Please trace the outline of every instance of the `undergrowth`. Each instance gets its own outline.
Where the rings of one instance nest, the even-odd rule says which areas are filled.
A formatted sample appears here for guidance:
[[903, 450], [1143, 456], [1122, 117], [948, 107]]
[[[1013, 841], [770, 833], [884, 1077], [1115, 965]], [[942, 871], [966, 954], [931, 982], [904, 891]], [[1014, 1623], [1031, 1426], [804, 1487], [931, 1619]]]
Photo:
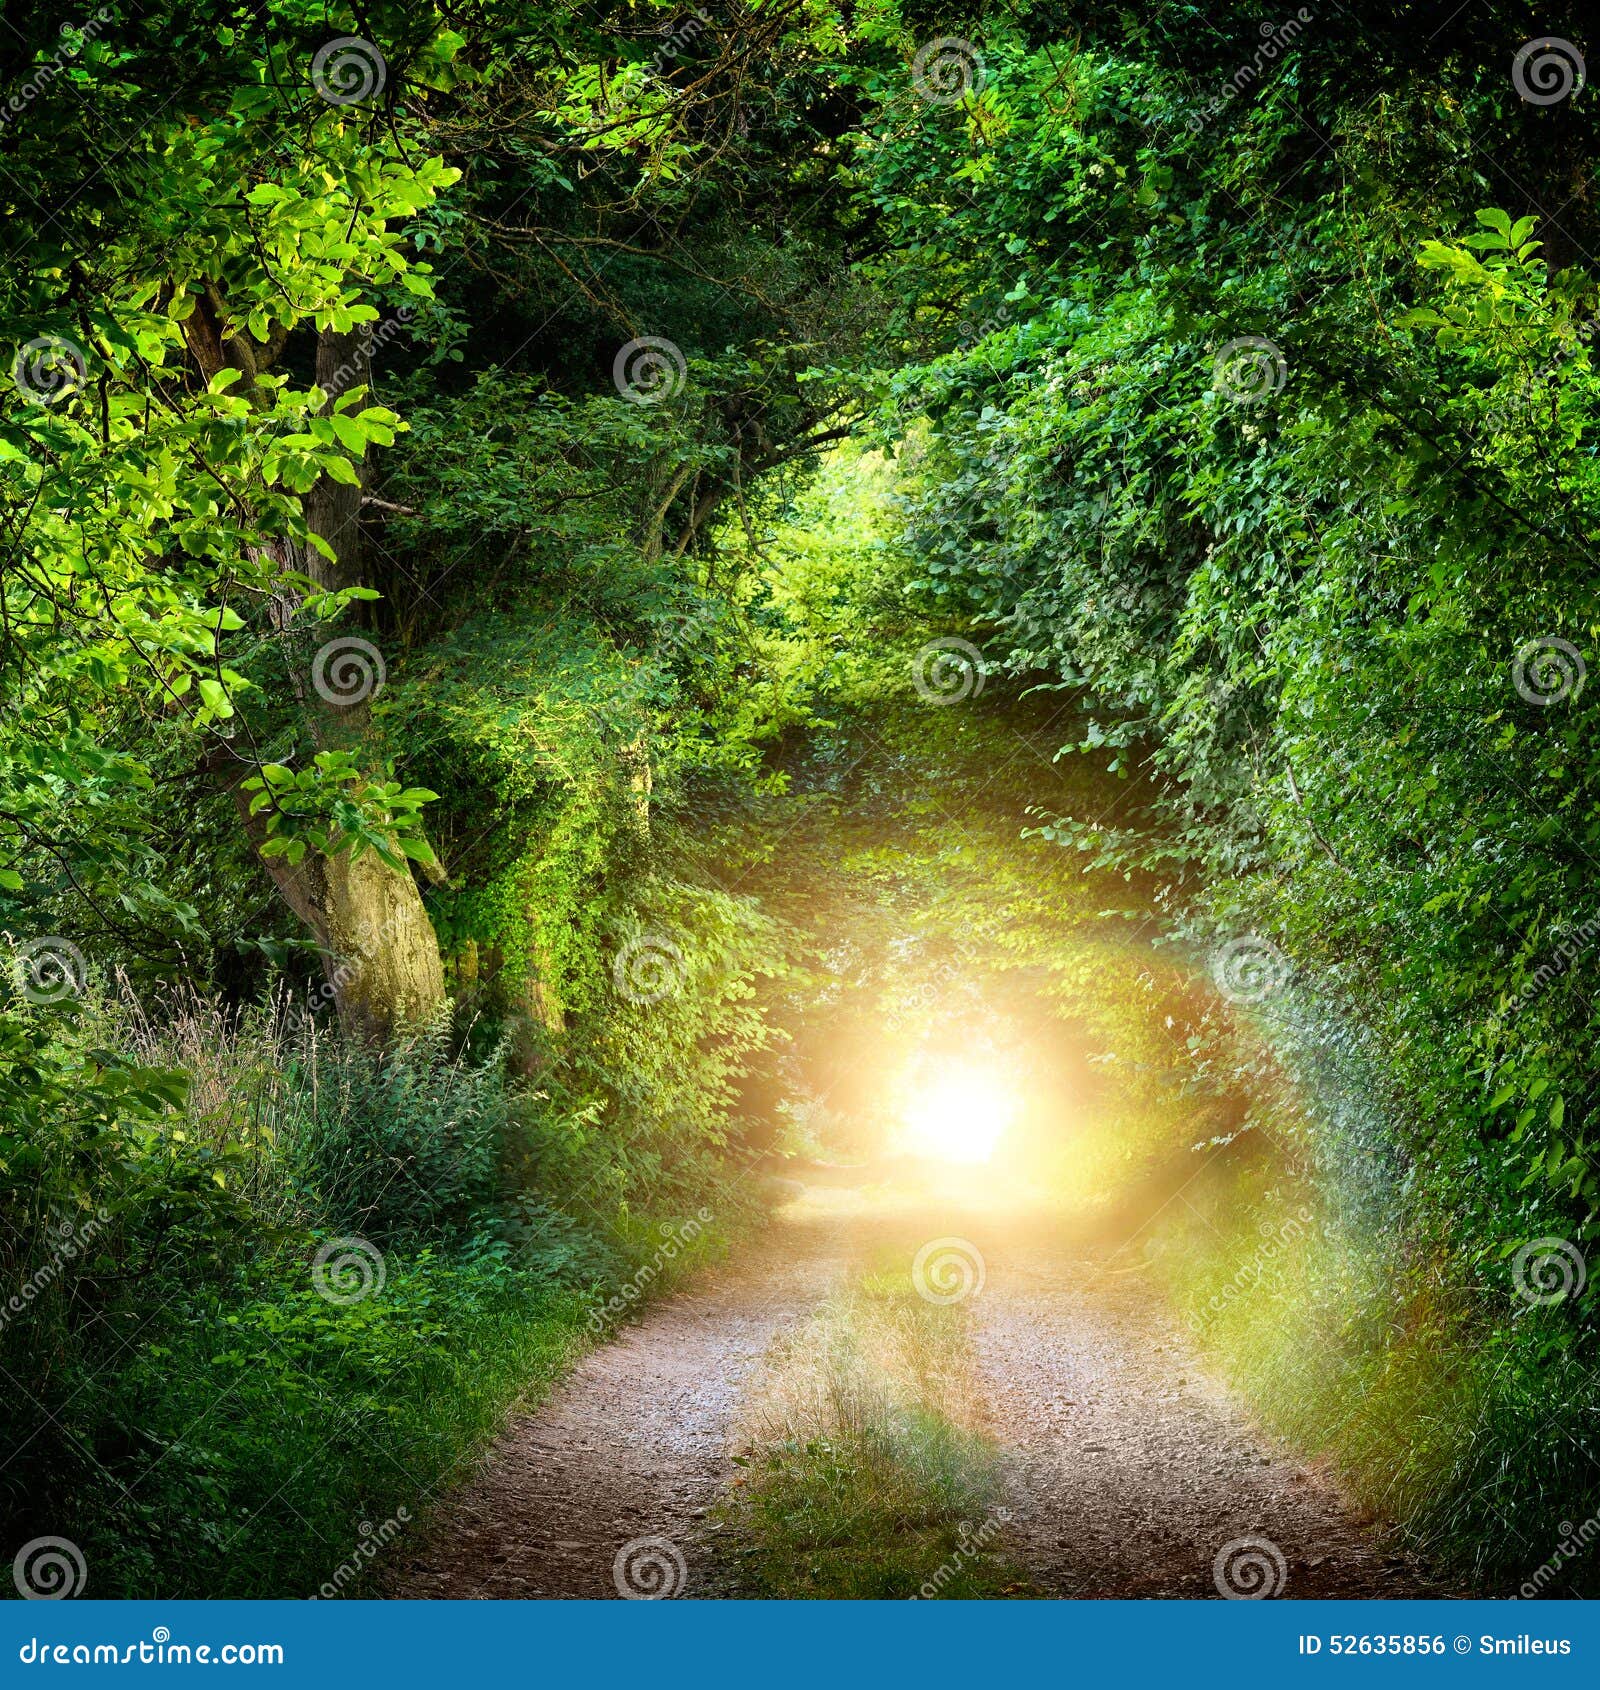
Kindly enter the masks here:
[[62, 1536], [82, 1551], [90, 1596], [255, 1597], [368, 1594], [450, 1484], [460, 1479], [514, 1405], [534, 1403], [608, 1323], [599, 1311], [620, 1286], [659, 1291], [724, 1246], [750, 1207], [707, 1172], [692, 1226], [666, 1187], [625, 1202], [602, 1199], [612, 1158], [603, 1138], [582, 1135], [536, 1091], [507, 1084], [497, 1060], [454, 1056], [441, 1033], [381, 1058], [267, 1010], [229, 1011], [193, 996], [164, 1003], [153, 1016], [125, 999], [91, 1005], [76, 1036], [129, 1051], [152, 1071], [184, 1070], [188, 1089], [145, 1125], [67, 1132], [20, 1176], [5, 1207], [0, 1358], [18, 1455], [0, 1469], [0, 1526], [8, 1543]]

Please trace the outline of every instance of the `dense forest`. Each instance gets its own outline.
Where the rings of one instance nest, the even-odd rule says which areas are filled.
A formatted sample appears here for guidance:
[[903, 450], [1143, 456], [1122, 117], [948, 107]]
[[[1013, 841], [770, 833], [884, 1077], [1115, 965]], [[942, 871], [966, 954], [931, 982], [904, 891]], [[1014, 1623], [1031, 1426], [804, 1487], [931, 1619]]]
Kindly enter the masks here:
[[1039, 1136], [1035, 1185], [1144, 1260], [1214, 1366], [1266, 1424], [1474, 1589], [1595, 1588], [1600, 1486], [1592, 973], [1596, 907], [1600, 442], [1600, 127], [1571, 13], [1503, 0], [1307, 6], [830, 0], [100, 4], [37, 3], [8, 15], [1, 50], [0, 468], [0, 1554], [65, 1539], [63, 1577], [95, 1595], [306, 1595], [377, 1521], [426, 1517], [505, 1418], [648, 1296], [762, 1232], [785, 1163], [870, 1158], [896, 1055], [958, 1030], [1085, 1100], [1069, 1134]]

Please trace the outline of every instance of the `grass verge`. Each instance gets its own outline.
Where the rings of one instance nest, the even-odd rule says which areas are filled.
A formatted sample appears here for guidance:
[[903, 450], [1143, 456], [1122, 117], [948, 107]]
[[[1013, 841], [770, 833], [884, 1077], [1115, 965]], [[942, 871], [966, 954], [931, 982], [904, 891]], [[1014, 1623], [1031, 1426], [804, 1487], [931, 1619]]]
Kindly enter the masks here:
[[1590, 1596], [1600, 1593], [1600, 1456], [1593, 1430], [1600, 1412], [1600, 1371], [1571, 1344], [1570, 1325], [1559, 1308], [1522, 1304], [1507, 1312], [1504, 1295], [1479, 1307], [1424, 1261], [1404, 1258], [1396, 1245], [1329, 1226], [1309, 1203], [1245, 1188], [1165, 1234], [1160, 1260], [1169, 1291], [1209, 1359], [1275, 1434], [1330, 1467], [1353, 1497], [1439, 1563], [1491, 1594]]
[[746, 1217], [738, 1201], [718, 1195], [711, 1163], [633, 1203], [598, 1134], [586, 1162], [570, 1122], [538, 1094], [506, 1086], [497, 1062], [451, 1055], [438, 1040], [379, 1057], [256, 1009], [233, 1013], [200, 998], [181, 1000], [160, 1024], [115, 1004], [98, 1009], [108, 1049], [127, 1044], [154, 1068], [184, 1069], [190, 1083], [155, 1120], [86, 1136], [61, 1131], [52, 1161], [0, 1165], [0, 1378], [11, 1381], [0, 1415], [0, 1545], [65, 1539], [85, 1591], [93, 1597], [272, 1598], [368, 1594], [516, 1406], [536, 1403], [591, 1342], [724, 1246]]
[[[331, 1304], [310, 1285], [302, 1261], [263, 1265], [247, 1282], [177, 1297], [158, 1313], [123, 1310], [130, 1339], [117, 1366], [96, 1376], [36, 1440], [57, 1485], [33, 1497], [13, 1531], [36, 1536], [65, 1521], [89, 1568], [91, 1594], [121, 1597], [287, 1597], [368, 1595], [513, 1412], [536, 1406], [588, 1348], [610, 1335], [604, 1292], [553, 1285], [539, 1273], [424, 1249], [410, 1257], [391, 1251], [382, 1291], [345, 1306]], [[723, 1237], [708, 1231], [693, 1256], [650, 1278], [640, 1304], [723, 1247]]]

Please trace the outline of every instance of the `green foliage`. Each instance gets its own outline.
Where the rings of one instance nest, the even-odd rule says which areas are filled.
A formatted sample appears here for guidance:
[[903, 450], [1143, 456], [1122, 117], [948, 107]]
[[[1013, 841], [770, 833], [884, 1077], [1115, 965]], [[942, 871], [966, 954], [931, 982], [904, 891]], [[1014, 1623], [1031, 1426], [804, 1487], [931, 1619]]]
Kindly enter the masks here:
[[[199, 1541], [194, 1584], [267, 1591], [309, 1576], [269, 1482], [330, 1527], [399, 1493], [363, 1487], [359, 1438], [406, 1441], [421, 1474], [442, 1475], [492, 1423], [518, 1365], [548, 1372], [567, 1351], [573, 1299], [632, 1261], [649, 1218], [722, 1191], [744, 1140], [882, 1122], [901, 1059], [940, 1027], [994, 1048], [1046, 1017], [1041, 1075], [1104, 1107], [1072, 1137], [1080, 1171], [1150, 1174], [1194, 1144], [1267, 1158], [1400, 1264], [1357, 1287], [1339, 1389], [1422, 1368], [1385, 1319], [1505, 1360], [1505, 1389], [1463, 1362], [1464, 1398], [1524, 1411], [1593, 1368], [1597, 1277], [1529, 1322], [1510, 1265], [1526, 1239], [1600, 1239], [1587, 955], [1593, 944], [1595, 531], [1593, 101], [1530, 109], [1503, 70], [1522, 9], [1486, 4], [1440, 22], [1366, 3], [1261, 30], [1252, 9], [978, 6], [958, 22], [976, 54], [959, 98], [928, 100], [912, 64], [934, 26], [898, 3], [752, 7], [710, 25], [672, 5], [342, 9], [275, 0], [254, 9], [35, 6], [17, 26], [33, 75], [4, 114], [11, 258], [0, 286], [0, 339], [16, 357], [0, 414], [0, 926], [22, 970], [40, 942], [88, 954], [89, 998], [8, 985], [0, 1010], [0, 1268], [31, 1309], [0, 1347], [69, 1429], [41, 1443], [23, 1514], [80, 1494], [128, 1588], [164, 1588], [151, 1543], [180, 1527]], [[336, 1048], [315, 1013], [366, 962], [316, 899], [341, 853], [424, 900], [453, 1001], [449, 1025], [375, 1053]], [[1418, 1410], [1396, 1505], [1441, 1544], [1482, 1533], [1484, 1498], [1533, 1523], [1550, 1496], [1515, 1462], [1494, 1482], [1432, 1408]], [[396, 1254], [393, 1301], [339, 1316], [307, 1298], [303, 1259], [350, 1229]], [[1287, 984], [1252, 1011], [1226, 1007], [1196, 979], [1204, 955], [1241, 936], [1271, 943]], [[316, 704], [311, 643], [361, 626], [387, 677], [351, 710]], [[362, 33], [384, 71], [358, 99], [330, 99], [311, 66], [330, 38]], [[180, 1005], [155, 1029], [116, 1005], [119, 970], [145, 995], [180, 979], [225, 1016], [212, 1041]], [[918, 693], [935, 642], [980, 653], [973, 698], [947, 711]], [[220, 1376], [248, 1412], [209, 1449], [184, 1430]], [[1298, 1425], [1371, 1478], [1378, 1457], [1310, 1412]], [[313, 1005], [292, 1038], [253, 1011], [287, 984]], [[353, 1405], [321, 1462], [313, 1391]], [[848, 1466], [825, 1439], [800, 1463], [826, 1494]], [[249, 1518], [256, 1559], [227, 1585], [224, 1537]], [[153, 1458], [157, 1496], [129, 1511], [121, 1487]], [[1304, 1293], [1313, 1326], [1349, 1287], [1335, 1276]], [[1268, 1394], [1285, 1375], [1267, 1358], [1240, 1371]], [[135, 1286], [162, 1303], [144, 1332]]]
[[308, 847], [327, 856], [346, 849], [353, 858], [369, 848], [398, 869], [408, 857], [428, 864], [436, 861], [432, 848], [419, 831], [421, 806], [439, 796], [425, 788], [404, 788], [400, 782], [368, 780], [350, 752], [326, 751], [316, 753], [309, 767], [294, 771], [278, 763], [263, 764], [260, 774], [240, 782], [241, 790], [250, 793], [249, 813], [263, 816], [266, 836], [259, 850], [263, 857], [284, 856], [292, 866], [304, 860]]
[[[362, 1522], [404, 1521], [407, 1535], [423, 1530], [429, 1506], [498, 1427], [512, 1403], [535, 1402], [583, 1347], [585, 1301], [580, 1295], [469, 1263], [447, 1264], [422, 1254], [413, 1260], [393, 1259], [380, 1297], [337, 1309], [281, 1271], [223, 1300], [185, 1299], [137, 1336], [110, 1389], [101, 1381], [73, 1406], [70, 1424], [96, 1454], [96, 1466], [74, 1474], [70, 1506], [102, 1596], [274, 1596], [342, 1593], [341, 1564], [361, 1562]], [[380, 1562], [353, 1594], [371, 1594]]]
[[[0, 1266], [30, 1313], [0, 1333], [7, 1371], [38, 1380], [16, 1433], [36, 1459], [2, 1480], [7, 1528], [70, 1512], [106, 1590], [174, 1590], [159, 1542], [196, 1539], [184, 1589], [279, 1593], [315, 1581], [303, 1524], [328, 1541], [460, 1464], [526, 1380], [546, 1378], [569, 1352], [575, 1294], [609, 1286], [652, 1244], [655, 1219], [712, 1199], [724, 1227], [748, 1206], [729, 1170], [729, 1110], [746, 1065], [777, 1039], [760, 994], [789, 967], [785, 930], [695, 856], [740, 847], [695, 825], [706, 798], [725, 820], [777, 784], [764, 748], [807, 708], [755, 674], [741, 568], [718, 557], [712, 530], [763, 473], [804, 467], [841, 400], [799, 382], [813, 345], [858, 339], [855, 319], [827, 328], [817, 302], [837, 290], [840, 200], [827, 210], [831, 125], [801, 115], [841, 21], [826, 5], [661, 44], [670, 8], [475, 15], [471, 42], [427, 6], [346, 13], [283, 0], [251, 13], [105, 7], [60, 50], [57, 7], [37, 7], [24, 32], [39, 74], [6, 137], [13, 260], [0, 293], [0, 331], [19, 357], [0, 424], [7, 569], [0, 583], [0, 921], [24, 968], [39, 934], [88, 963], [89, 997], [0, 1004]], [[372, 1053], [343, 1047], [319, 1013], [393, 938], [379, 918], [352, 935], [317, 900], [340, 853], [418, 871], [455, 997], [453, 1023]], [[316, 1251], [354, 1233], [391, 1258], [389, 1301], [330, 1309], [306, 1284]], [[359, 626], [383, 661], [370, 693], [348, 709], [320, 706], [312, 646]], [[662, 393], [624, 391], [614, 361], [645, 332], [676, 337], [685, 381]], [[382, 74], [348, 101], [317, 85], [316, 54], [336, 36], [360, 34]], [[626, 953], [643, 945], [668, 957], [670, 990], [624, 991]], [[774, 182], [816, 202], [803, 239], [770, 200]], [[255, 1008], [286, 986], [308, 1006], [284, 1027]], [[163, 1005], [151, 1022], [124, 1008], [122, 978]], [[92, 1247], [54, 1248], [66, 1223], [96, 1229]], [[691, 216], [705, 235], [685, 266], [677, 234]], [[728, 161], [713, 129], [745, 110]], [[203, 1435], [220, 1395], [237, 1413]]]
[[[1549, 1537], [1558, 1505], [1521, 1453], [1541, 1401], [1580, 1455], [1559, 1481], [1580, 1490], [1596, 1359], [1594, 1274], [1533, 1314], [1513, 1268], [1528, 1241], [1553, 1238], [1592, 1257], [1600, 1221], [1593, 1134], [1591, 908], [1593, 690], [1582, 682], [1600, 615], [1594, 580], [1593, 237], [1517, 190], [1593, 139], [1593, 102], [1572, 101], [1556, 123], [1532, 123], [1488, 41], [1510, 8], [1426, 41], [1367, 7], [1287, 34], [1264, 59], [1246, 19], [1221, 19], [1176, 60], [1163, 45], [1187, 10], [1162, 7], [1140, 24], [1089, 7], [1072, 52], [1049, 42], [1048, 7], [975, 29], [987, 86], [936, 122], [868, 122], [854, 154], [859, 190], [886, 227], [877, 273], [899, 301], [909, 358], [884, 386], [883, 435], [927, 416], [907, 527], [912, 604], [967, 624], [994, 664], [1076, 701], [1065, 749], [1107, 754], [1139, 808], [1108, 823], [1105, 804], [1038, 798], [1042, 834], [1093, 868], [1140, 876], [1169, 961], [1124, 998], [1118, 1137], [1156, 1165], [1189, 1145], [1248, 1161], [1250, 1145], [1333, 1216], [1361, 1216], [1368, 1277], [1289, 1290], [1221, 1343], [1252, 1390], [1432, 1544], [1483, 1562], [1506, 1529]], [[1235, 939], [1271, 947], [1277, 987], [1236, 1008], [1193, 979]], [[1392, 1409], [1406, 1446], [1341, 1423], [1336, 1405], [1369, 1390]]]
[[1559, 1523], [1589, 1517], [1599, 1504], [1587, 1425], [1599, 1401], [1594, 1371], [1570, 1354], [1562, 1309], [1530, 1307], [1518, 1321], [1490, 1325], [1439, 1259], [1416, 1264], [1408, 1279], [1397, 1283], [1388, 1215], [1354, 1224], [1304, 1191], [1264, 1190], [1250, 1179], [1231, 1190], [1188, 1193], [1190, 1204], [1162, 1221], [1155, 1263], [1211, 1362], [1249, 1398], [1270, 1428], [1297, 1449], [1326, 1460], [1354, 1496], [1377, 1516], [1404, 1522], [1412, 1539], [1437, 1561], [1461, 1567], [1491, 1594], [1593, 1594], [1596, 1571], [1584, 1561], [1563, 1570], [1556, 1586], [1527, 1585], [1568, 1534]]
[[[1348, 135], [1339, 156], [1364, 172], [1350, 193], [1332, 199], [1319, 166], [1300, 173], [1282, 115], [1310, 61], [1295, 45], [1261, 99], [1200, 151], [1176, 134], [1182, 99], [1149, 64], [1078, 57], [1069, 110], [1023, 98], [1054, 73], [1002, 30], [990, 62], [1000, 120], [973, 142], [992, 191], [965, 202], [931, 187], [949, 131], [868, 148], [869, 191], [898, 211], [909, 174], [922, 186], [910, 227], [937, 209], [944, 243], [974, 269], [967, 297], [1007, 298], [972, 341], [897, 378], [903, 402], [929, 405], [937, 425], [912, 530], [915, 593], [991, 625], [1014, 670], [1082, 688], [1093, 712], [1083, 739], [1157, 775], [1161, 833], [1106, 837], [1089, 818], [1056, 813], [1048, 837], [1156, 871], [1175, 934], [1203, 943], [1249, 930], [1271, 934], [1328, 999], [1372, 1037], [1401, 1143], [1430, 1168], [1407, 1195], [1424, 1219], [1469, 1252], [1546, 1231], [1591, 1241], [1600, 1204], [1583, 1122], [1592, 1021], [1558, 948], [1583, 917], [1585, 691], [1530, 697], [1524, 671], [1577, 664], [1596, 625], [1583, 515], [1593, 498], [1587, 448], [1596, 398], [1584, 326], [1596, 284], [1576, 269], [1550, 275], [1529, 217], [1484, 210], [1463, 242], [1419, 238], [1434, 210], [1380, 152], [1394, 126]], [[1279, 202], [1284, 263], [1264, 269], [1235, 204], [1293, 173], [1296, 187]], [[1412, 143], [1458, 160], [1460, 133], [1444, 118]], [[1042, 196], [1026, 186], [1065, 155], [1078, 161]], [[1093, 224], [1103, 231], [1093, 258], [1060, 256]], [[1139, 149], [1124, 120], [1136, 101], [1146, 115]], [[1191, 240], [1202, 219], [1211, 230], [1202, 264]], [[920, 274], [928, 255], [918, 239], [903, 260]]]

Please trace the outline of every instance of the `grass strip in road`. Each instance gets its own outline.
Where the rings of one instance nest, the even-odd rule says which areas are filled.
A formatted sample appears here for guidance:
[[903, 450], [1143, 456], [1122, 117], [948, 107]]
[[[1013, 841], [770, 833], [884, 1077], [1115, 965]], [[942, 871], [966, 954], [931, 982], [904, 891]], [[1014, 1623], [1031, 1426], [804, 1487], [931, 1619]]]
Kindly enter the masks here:
[[736, 1538], [748, 1578], [766, 1595], [799, 1598], [966, 1598], [1031, 1595], [1031, 1586], [1005, 1555], [1005, 1499], [997, 1447], [984, 1430], [967, 1310], [923, 1301], [903, 1272], [869, 1274], [831, 1296], [810, 1320], [776, 1346], [759, 1389], [742, 1416], [738, 1478], [722, 1516]]

